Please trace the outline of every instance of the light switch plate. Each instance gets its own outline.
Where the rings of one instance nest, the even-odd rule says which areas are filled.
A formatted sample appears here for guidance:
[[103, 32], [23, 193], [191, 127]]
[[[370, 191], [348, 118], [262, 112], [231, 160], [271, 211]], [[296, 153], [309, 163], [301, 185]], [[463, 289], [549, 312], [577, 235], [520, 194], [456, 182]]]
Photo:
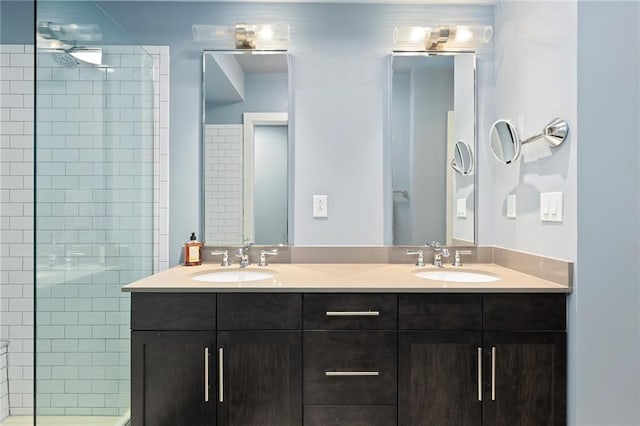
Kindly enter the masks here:
[[509, 194], [507, 197], [507, 218], [516, 218], [516, 194]]
[[467, 216], [466, 199], [464, 198], [460, 198], [462, 199], [457, 199], [457, 217], [460, 218], [466, 218]]
[[328, 199], [327, 195], [313, 195], [313, 218], [324, 218], [328, 217]]
[[540, 194], [540, 217], [541, 221], [562, 222], [563, 218], [563, 192], [549, 192]]

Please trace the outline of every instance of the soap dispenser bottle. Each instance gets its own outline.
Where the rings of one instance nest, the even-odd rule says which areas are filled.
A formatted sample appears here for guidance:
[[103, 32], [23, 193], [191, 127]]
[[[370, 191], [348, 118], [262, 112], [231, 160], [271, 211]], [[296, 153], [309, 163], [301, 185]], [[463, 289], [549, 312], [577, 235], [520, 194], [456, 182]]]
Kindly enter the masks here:
[[192, 232], [189, 242], [185, 243], [184, 258], [185, 259], [184, 266], [194, 266], [202, 264], [202, 257], [201, 253], [203, 244], [197, 240], [195, 232]]

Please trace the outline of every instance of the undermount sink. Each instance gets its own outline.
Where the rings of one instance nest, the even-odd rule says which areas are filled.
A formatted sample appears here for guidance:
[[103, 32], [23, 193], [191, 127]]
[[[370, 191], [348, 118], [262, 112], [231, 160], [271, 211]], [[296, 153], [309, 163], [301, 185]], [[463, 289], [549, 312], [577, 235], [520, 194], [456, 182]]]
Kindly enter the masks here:
[[427, 270], [414, 272], [414, 275], [419, 278], [439, 281], [452, 282], [494, 282], [502, 279], [498, 276], [487, 272], [464, 270], [450, 270], [444, 269], [442, 270]]
[[275, 274], [275, 272], [268, 270], [244, 269], [234, 269], [232, 270], [222, 270], [200, 274], [193, 277], [192, 279], [196, 281], [220, 283], [239, 282], [245, 282], [258, 281], [273, 278]]

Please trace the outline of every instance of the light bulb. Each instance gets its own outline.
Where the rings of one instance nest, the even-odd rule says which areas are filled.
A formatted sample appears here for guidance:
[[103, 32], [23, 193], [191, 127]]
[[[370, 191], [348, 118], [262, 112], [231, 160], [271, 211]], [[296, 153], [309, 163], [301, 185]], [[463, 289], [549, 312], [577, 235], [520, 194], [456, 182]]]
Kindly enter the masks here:
[[464, 43], [472, 39], [474, 35], [472, 31], [466, 27], [461, 26], [457, 28], [457, 29], [455, 38], [456, 42]]
[[425, 35], [426, 31], [423, 27], [412, 27], [411, 33], [410, 36], [410, 41], [413, 42], [420, 42], [424, 40]]
[[263, 25], [260, 29], [258, 33], [258, 36], [261, 40], [268, 41], [272, 40], [274, 35], [274, 31], [272, 27], [268, 25]]

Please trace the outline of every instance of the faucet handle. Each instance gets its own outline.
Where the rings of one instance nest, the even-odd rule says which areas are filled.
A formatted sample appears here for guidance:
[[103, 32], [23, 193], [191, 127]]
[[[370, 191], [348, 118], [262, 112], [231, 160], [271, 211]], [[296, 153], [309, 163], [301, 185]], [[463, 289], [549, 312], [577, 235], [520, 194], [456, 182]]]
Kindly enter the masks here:
[[425, 266], [424, 261], [423, 250], [419, 249], [417, 250], [407, 250], [406, 253], [408, 255], [417, 255], [418, 257], [415, 265], [419, 267], [423, 267]]
[[219, 250], [213, 251], [209, 254], [214, 255], [220, 255], [222, 256], [222, 260], [220, 266], [230, 266], [228, 252], [228, 250], [224, 249], [226, 250]]
[[470, 250], [455, 250], [455, 254], [454, 261], [451, 265], [459, 267], [462, 266], [460, 255], [472, 255], [472, 251]]
[[260, 260], [258, 266], [264, 267], [269, 265], [268, 264], [265, 257], [268, 255], [275, 255], [279, 254], [277, 249], [273, 249], [271, 250], [261, 250], [260, 255]]

